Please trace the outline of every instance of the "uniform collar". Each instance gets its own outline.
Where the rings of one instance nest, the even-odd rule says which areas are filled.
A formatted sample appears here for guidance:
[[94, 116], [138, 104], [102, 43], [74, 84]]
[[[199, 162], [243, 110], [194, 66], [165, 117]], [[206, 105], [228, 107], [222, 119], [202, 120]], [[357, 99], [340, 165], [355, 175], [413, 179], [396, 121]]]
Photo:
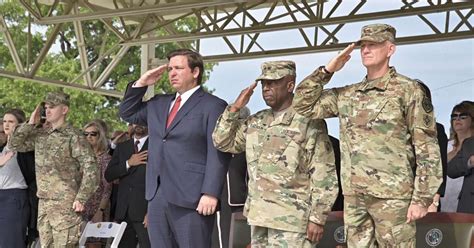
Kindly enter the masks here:
[[367, 75], [356, 90], [359, 91], [365, 91], [373, 89], [378, 89], [383, 91], [386, 90], [387, 86], [390, 81], [390, 79], [394, 77], [396, 75], [396, 71], [394, 67], [389, 67], [389, 69], [386, 74], [379, 78], [371, 80], [367, 80]]
[[292, 106], [291, 106], [284, 110], [283, 109], [284, 113], [275, 118], [271, 125], [279, 125], [281, 124], [286, 125], [290, 125], [292, 121], [294, 116], [296, 113]]
[[60, 126], [54, 129], [52, 128], [48, 129], [48, 134], [50, 134], [56, 131], [62, 133], [64, 132], [71, 127], [71, 124], [66, 122], [64, 123]]

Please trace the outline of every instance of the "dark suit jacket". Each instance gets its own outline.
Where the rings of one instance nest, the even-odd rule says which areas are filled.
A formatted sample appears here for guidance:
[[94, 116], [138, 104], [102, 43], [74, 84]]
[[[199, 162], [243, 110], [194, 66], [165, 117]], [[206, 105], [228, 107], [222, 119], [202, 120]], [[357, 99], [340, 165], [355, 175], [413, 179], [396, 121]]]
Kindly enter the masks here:
[[225, 196], [228, 198], [222, 199], [227, 203], [222, 205], [229, 205], [233, 213], [234, 212], [241, 212], [245, 203], [247, 197], [248, 191], [248, 181], [247, 168], [246, 153], [245, 152], [233, 155], [232, 159], [230, 160], [228, 173], [226, 177], [227, 179], [226, 185], [228, 189], [223, 189], [228, 191], [223, 193], [223, 197]]
[[146, 179], [146, 200], [153, 200], [159, 185], [167, 202], [186, 208], [195, 209], [202, 195], [206, 194], [211, 195], [219, 199], [221, 194], [230, 156], [217, 150], [213, 145], [212, 134], [218, 118], [226, 107], [226, 102], [213, 95], [207, 93], [201, 88], [194, 92], [181, 108], [168, 129], [166, 123], [171, 103], [175, 99], [175, 94], [161, 95], [156, 95], [147, 102], [142, 102], [142, 98], [146, 91], [146, 87], [132, 89], [129, 85], [119, 109], [121, 116], [126, 122], [149, 126], [149, 150], [153, 151], [148, 154], [148, 165]]
[[[119, 181], [117, 197], [117, 203], [115, 211], [115, 219], [120, 221], [125, 219], [126, 214], [128, 213], [129, 220], [142, 222], [147, 211], [147, 205], [148, 203], [145, 198], [145, 178], [147, 164], [131, 167], [127, 170], [126, 165], [126, 161], [131, 157], [134, 152], [134, 139], [127, 140], [129, 141], [118, 144], [115, 150], [113, 157], [109, 163], [104, 175], [106, 180], [111, 183], [114, 179], [120, 179]], [[148, 138], [147, 140], [140, 151], [148, 150]]]
[[437, 193], [441, 195], [439, 196], [444, 196], [446, 184], [447, 170], [447, 153], [448, 139], [443, 125], [439, 123], [436, 123], [437, 131], [437, 137], [440, 150], [443, 174], [443, 181], [439, 188]]
[[447, 170], [448, 174], [451, 178], [455, 178], [464, 176], [463, 186], [460, 193], [458, 205], [457, 212], [469, 213], [474, 213], [474, 168], [469, 168], [468, 163], [470, 156], [474, 155], [474, 137], [470, 137], [463, 142], [461, 149], [453, 159], [449, 161]]
[[341, 181], [340, 173], [341, 169], [341, 161], [340, 148], [340, 144], [338, 139], [332, 136], [329, 136], [333, 149], [335, 157], [335, 161], [336, 169], [338, 180], [338, 194], [336, 199], [333, 205], [331, 210], [334, 211], [343, 211], [344, 196], [343, 195]]

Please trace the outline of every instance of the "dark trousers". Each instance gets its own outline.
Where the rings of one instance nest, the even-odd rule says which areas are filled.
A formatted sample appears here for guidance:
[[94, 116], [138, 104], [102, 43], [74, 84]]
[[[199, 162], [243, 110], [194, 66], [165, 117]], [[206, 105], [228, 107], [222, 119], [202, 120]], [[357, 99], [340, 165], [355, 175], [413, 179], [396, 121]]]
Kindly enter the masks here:
[[118, 184], [114, 183], [112, 183], [112, 188], [110, 198], [110, 215], [109, 217], [111, 221], [115, 221], [116, 220], [115, 215], [116, 205], [117, 207]]
[[0, 190], [0, 248], [22, 248], [26, 247], [26, 239], [27, 225], [29, 212], [27, 194], [27, 189], [6, 189], [4, 190]]
[[215, 215], [209, 216], [199, 215], [195, 209], [183, 208], [167, 202], [162, 195], [160, 188], [153, 200], [149, 202], [148, 209], [148, 231], [152, 247], [181, 248], [207, 248], [211, 247], [211, 237]]
[[128, 213], [124, 221], [128, 224], [125, 230], [119, 245], [119, 248], [129, 248], [133, 247], [133, 248], [137, 247], [138, 243], [140, 248], [150, 248], [150, 241], [148, 235], [147, 229], [143, 226], [143, 221], [133, 221], [128, 218]]

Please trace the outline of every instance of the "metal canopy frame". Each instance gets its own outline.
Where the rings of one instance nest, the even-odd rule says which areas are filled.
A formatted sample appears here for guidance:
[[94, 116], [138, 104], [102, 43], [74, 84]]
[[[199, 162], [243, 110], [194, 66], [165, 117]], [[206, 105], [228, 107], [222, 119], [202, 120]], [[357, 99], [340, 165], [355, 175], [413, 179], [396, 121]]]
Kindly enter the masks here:
[[[33, 63], [21, 61], [5, 20], [0, 15], [0, 33], [3, 37], [16, 67], [14, 72], [0, 69], [0, 76], [77, 89], [115, 97], [122, 97], [121, 92], [104, 88], [104, 83], [132, 46], [143, 46], [141, 71], [166, 62], [156, 57], [148, 50], [160, 44], [175, 43], [184, 47], [190, 41], [203, 56], [206, 62], [214, 62], [299, 54], [326, 52], [342, 49], [353, 41], [342, 39], [343, 33], [353, 29], [352, 25], [361, 22], [393, 18], [409, 18], [410, 25], [420, 25], [425, 29], [417, 34], [397, 37], [398, 45], [474, 38], [474, 29], [471, 23], [474, 11], [474, 1], [415, 1], [401, 0], [398, 6], [372, 12], [363, 11], [366, 7], [371, 8], [374, 1], [315, 1], [280, 0], [240, 1], [207, 0], [203, 1], [187, 0], [139, 0], [20, 0], [21, 4], [35, 20], [36, 24], [52, 26], [52, 31], [47, 38], [41, 51]], [[38, 77], [36, 73], [55, 41], [65, 22], [73, 22], [82, 72], [69, 82], [64, 82]], [[83, 21], [99, 21], [104, 23], [110, 35], [115, 35], [119, 41], [107, 51], [103, 51], [95, 61], [88, 61], [82, 26]], [[191, 17], [199, 23], [194, 30], [177, 31], [175, 23]], [[112, 59], [107, 67], [100, 72], [96, 70], [98, 64], [105, 59]], [[276, 37], [280, 35], [291, 41], [289, 45], [281, 44]], [[443, 23], [435, 22], [441, 18]]]

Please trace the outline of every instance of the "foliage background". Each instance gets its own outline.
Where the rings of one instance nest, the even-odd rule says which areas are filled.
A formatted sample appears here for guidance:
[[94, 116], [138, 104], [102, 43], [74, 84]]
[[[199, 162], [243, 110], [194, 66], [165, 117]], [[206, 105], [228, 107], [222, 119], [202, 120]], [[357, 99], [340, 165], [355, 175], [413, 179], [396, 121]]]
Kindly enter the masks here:
[[[67, 119], [77, 127], [81, 127], [89, 121], [95, 119], [103, 119], [109, 126], [110, 130], [126, 130], [126, 124], [118, 117], [118, 106], [120, 99], [72, 89], [67, 89], [21, 80], [15, 80], [8, 78], [0, 77], [0, 114], [11, 108], [21, 108], [28, 116], [49, 91], [64, 91], [71, 96], [71, 109]], [[46, 40], [46, 35], [50, 33], [53, 26], [43, 26], [32, 24], [34, 32], [30, 38], [30, 47], [27, 46], [28, 42], [28, 15], [21, 5], [15, 1], [7, 1], [0, 5], [0, 14], [4, 16], [22, 62], [27, 67], [32, 65]], [[38, 71], [36, 76], [68, 82], [72, 81], [79, 74], [81, 69], [74, 31], [72, 23], [64, 23], [53, 49], [51, 49]], [[113, 71], [102, 87], [123, 92], [129, 82], [136, 80], [140, 75], [140, 46], [131, 47], [120, 63]], [[118, 42], [118, 38], [106, 29], [105, 25], [99, 21], [87, 21], [82, 24], [89, 64], [93, 63], [103, 51], [107, 50]], [[5, 43], [4, 38], [0, 33], [0, 69], [15, 72], [15, 66]], [[165, 59], [167, 53], [179, 47], [183, 47], [183, 44], [170, 43], [155, 46], [155, 57]], [[169, 93], [173, 91], [167, 80], [167, 74], [155, 85], [155, 93]], [[178, 32], [184, 32], [198, 24], [193, 18], [173, 24]], [[216, 64], [208, 63], [205, 67], [204, 83], [208, 78], [211, 71]], [[98, 67], [97, 71], [102, 71], [113, 58], [109, 57], [102, 61]], [[195, 44], [188, 42], [184, 46], [191, 48]], [[100, 73], [91, 73], [93, 80]], [[163, 34], [164, 30], [158, 30], [156, 36]], [[132, 30], [134, 26], [128, 26]]]

